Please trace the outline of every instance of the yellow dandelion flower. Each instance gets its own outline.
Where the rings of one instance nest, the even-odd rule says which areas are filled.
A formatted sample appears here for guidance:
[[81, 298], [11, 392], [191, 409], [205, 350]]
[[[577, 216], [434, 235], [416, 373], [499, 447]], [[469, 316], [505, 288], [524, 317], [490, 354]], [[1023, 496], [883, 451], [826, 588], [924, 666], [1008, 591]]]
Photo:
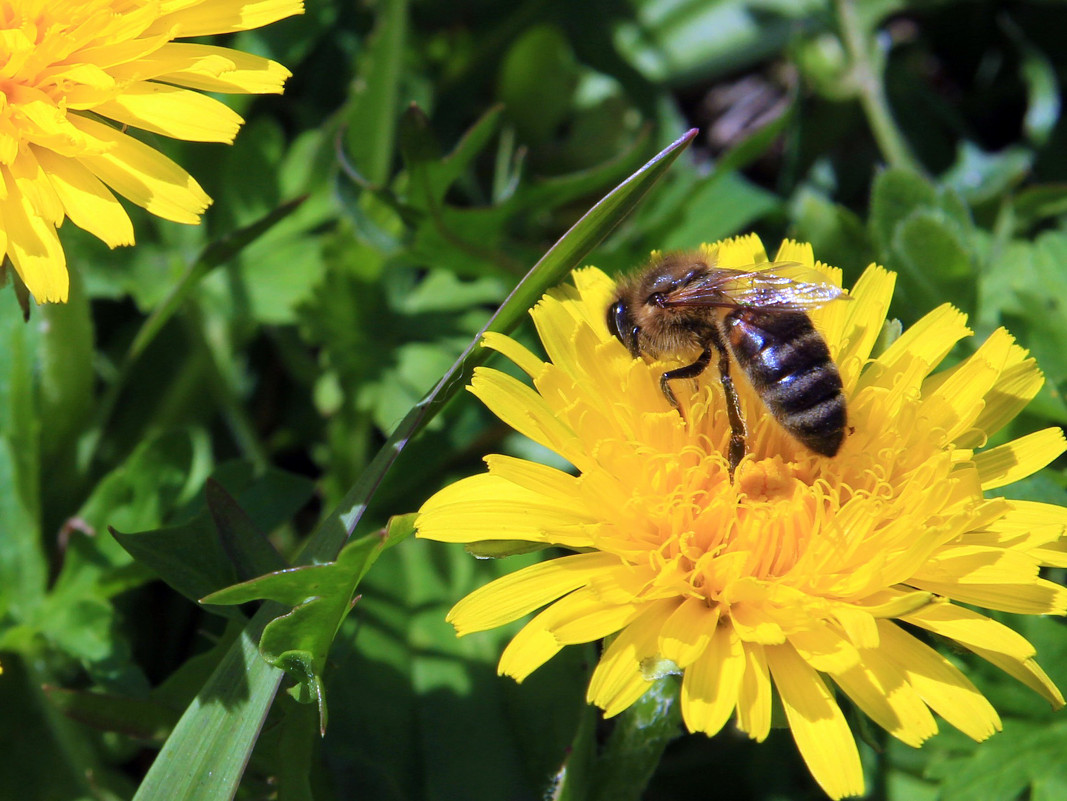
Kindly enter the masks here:
[[65, 257], [56, 231], [66, 218], [113, 247], [134, 242], [132, 224], [113, 191], [160, 217], [182, 223], [195, 223], [211, 201], [194, 179], [173, 161], [124, 132], [127, 126], [179, 139], [231, 143], [243, 119], [224, 104], [199, 92], [278, 93], [290, 72], [274, 61], [221, 47], [173, 40], [252, 29], [303, 11], [299, 0], [0, 0], [0, 249], [38, 302], [67, 300], [68, 284]]
[[[501, 420], [570, 461], [578, 475], [498, 454], [487, 458], [488, 473], [458, 481], [425, 502], [417, 521], [419, 536], [450, 542], [525, 540], [576, 550], [498, 579], [461, 600], [448, 615], [460, 635], [496, 627], [544, 607], [508, 644], [498, 670], [520, 681], [565, 646], [616, 635], [601, 656], [588, 688], [588, 699], [612, 716], [637, 701], [668, 659], [682, 673], [681, 708], [687, 729], [714, 736], [729, 719], [758, 742], [771, 730], [772, 693], [777, 691], [796, 745], [819, 784], [835, 799], [864, 792], [858, 749], [834, 693], [842, 693], [881, 727], [915, 747], [938, 731], [934, 714], [978, 741], [1002, 727], [994, 707], [958, 668], [914, 633], [919, 628], [958, 642], [1060, 706], [1062, 695], [1034, 660], [1035, 650], [1022, 635], [970, 607], [1027, 614], [1064, 614], [1067, 590], [1039, 576], [1040, 566], [1067, 566], [1067, 508], [984, 495], [1042, 468], [1065, 450], [1063, 434], [1052, 428], [983, 451], [987, 438], [1015, 416], [1037, 392], [1043, 379], [1034, 362], [1006, 331], [998, 330], [968, 358], [950, 370], [933, 371], [958, 341], [970, 334], [962, 314], [948, 305], [935, 309], [872, 359], [893, 291], [894, 275], [872, 265], [851, 290], [852, 302], [828, 304], [810, 314], [838, 366], [847, 400], [848, 434], [834, 458], [817, 455], [792, 439], [768, 413], [743, 376], [734, 376], [749, 431], [747, 452], [731, 481], [726, 454], [731, 433], [720, 383], [713, 367], [694, 381], [688, 397], [676, 381], [682, 414], [670, 406], [658, 386], [661, 373], [680, 364], [634, 359], [605, 325], [614, 282], [595, 268], [575, 272], [574, 284], [549, 292], [531, 313], [549, 358], [546, 363], [506, 336], [488, 335], [484, 341], [530, 375], [534, 387], [493, 369], [478, 369], [470, 388]], [[759, 240], [751, 235], [707, 248], [721, 266], [739, 269], [767, 260]], [[840, 285], [840, 271], [815, 263], [810, 245], [785, 242], [775, 260], [803, 263]]]

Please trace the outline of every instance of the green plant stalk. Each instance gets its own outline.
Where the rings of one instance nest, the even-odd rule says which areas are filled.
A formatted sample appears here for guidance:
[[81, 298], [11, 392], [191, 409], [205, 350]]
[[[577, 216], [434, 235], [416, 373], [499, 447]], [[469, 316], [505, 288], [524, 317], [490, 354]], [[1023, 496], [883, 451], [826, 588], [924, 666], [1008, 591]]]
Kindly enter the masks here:
[[620, 714], [610, 737], [595, 766], [595, 777], [590, 786], [590, 801], [640, 801], [645, 788], [652, 777], [668, 744], [682, 733], [678, 676], [667, 676], [652, 683], [647, 692], [635, 703]]
[[889, 165], [922, 172], [921, 166], [914, 156], [893, 118], [884, 89], [884, 60], [877, 56], [878, 52], [858, 13], [856, 0], [836, 0], [835, 4], [840, 32], [849, 60], [849, 72], [853, 88], [856, 92], [878, 147]]

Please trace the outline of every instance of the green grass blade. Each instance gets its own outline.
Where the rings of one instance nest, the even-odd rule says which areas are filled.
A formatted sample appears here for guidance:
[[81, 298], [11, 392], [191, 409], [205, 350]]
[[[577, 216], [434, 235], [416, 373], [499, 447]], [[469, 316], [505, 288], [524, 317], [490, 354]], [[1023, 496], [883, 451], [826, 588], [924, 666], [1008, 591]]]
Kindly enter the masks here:
[[259, 656], [258, 641], [265, 625], [282, 611], [282, 607], [269, 603], [261, 608], [241, 633], [181, 718], [160, 752], [132, 801], [220, 801], [233, 798], [259, 732], [284, 673], [268, 664]]
[[514, 328], [526, 312], [541, 296], [546, 289], [560, 282], [629, 213], [696, 135], [697, 130], [693, 128], [658, 154], [604, 197], [556, 242], [518, 284], [480, 333], [473, 340], [453, 366], [423, 400], [411, 409], [331, 516], [324, 521], [308, 543], [304, 560], [332, 560], [355, 527], [386, 472], [410, 439], [420, 431], [450, 399], [468, 383], [475, 367], [486, 359], [489, 353], [478, 346], [486, 331], [507, 332]]

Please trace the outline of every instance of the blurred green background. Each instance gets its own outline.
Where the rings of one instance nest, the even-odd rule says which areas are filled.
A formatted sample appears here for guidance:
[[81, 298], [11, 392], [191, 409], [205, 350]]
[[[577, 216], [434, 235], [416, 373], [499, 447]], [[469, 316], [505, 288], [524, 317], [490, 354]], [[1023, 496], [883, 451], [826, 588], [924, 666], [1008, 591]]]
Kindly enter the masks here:
[[[186, 166], [215, 200], [200, 227], [178, 227], [133, 210], [139, 244], [113, 252], [68, 224], [62, 232], [74, 283], [69, 305], [36, 309], [26, 324], [11, 293], [0, 296], [0, 663], [0, 799], [123, 799], [132, 797], [163, 741], [232, 642], [244, 619], [237, 607], [200, 608], [190, 600], [245, 577], [215, 533], [233, 528], [266, 533], [285, 559], [355, 483], [394, 427], [449, 368], [527, 269], [602, 196], [692, 126], [701, 131], [640, 205], [585, 261], [612, 272], [632, 268], [655, 249], [687, 247], [754, 229], [772, 253], [783, 236], [813, 242], [817, 258], [843, 268], [847, 287], [872, 260], [900, 273], [893, 314], [907, 324], [947, 300], [966, 310], [979, 339], [1003, 324], [1040, 360], [1048, 385], [1006, 436], [1067, 423], [1067, 128], [1062, 111], [1067, 3], [594, 0], [310, 2], [305, 14], [223, 43], [274, 58], [294, 71], [283, 97], [227, 98], [248, 121], [232, 148], [142, 137]], [[461, 548], [408, 539], [385, 552], [359, 585], [361, 598], [342, 626], [324, 667], [329, 726], [320, 740], [317, 709], [279, 693], [237, 794], [248, 799], [608, 799], [589, 752], [612, 731], [582, 700], [596, 650], [571, 646], [522, 685], [495, 676], [496, 658], [515, 628], [457, 639], [443, 615], [466, 592], [536, 556], [477, 562]], [[988, 665], [956, 655], [1004, 717], [1006, 732], [980, 747], [950, 729], [916, 752], [854, 716], [873, 799], [1059, 799], [1067, 797], [1067, 716], [1052, 716], [1040, 699]], [[643, 798], [821, 799], [786, 730], [756, 745], [728, 729], [717, 737], [683, 736], [671, 742]], [[357, 533], [372, 533], [455, 478], [477, 472], [487, 451], [551, 460], [460, 392], [403, 453], [374, 495]], [[1058, 620], [1004, 618], [1034, 642], [1045, 670], [1067, 688], [1067, 641]], [[1065, 468], [1060, 462], [1005, 494], [1064, 504]], [[108, 531], [149, 533], [146, 557], [133, 560]], [[565, 792], [552, 796], [554, 777], [571, 757]]]

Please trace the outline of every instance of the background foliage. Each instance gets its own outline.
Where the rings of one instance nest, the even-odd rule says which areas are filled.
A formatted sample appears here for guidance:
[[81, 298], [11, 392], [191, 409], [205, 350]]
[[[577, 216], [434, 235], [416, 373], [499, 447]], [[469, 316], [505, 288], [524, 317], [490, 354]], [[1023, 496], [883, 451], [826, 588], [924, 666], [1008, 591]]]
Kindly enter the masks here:
[[[462, 595], [535, 554], [478, 562], [458, 548], [410, 539], [410, 518], [395, 519], [386, 539], [373, 534], [451, 480], [476, 471], [489, 450], [550, 459], [508, 431], [461, 391], [405, 449], [379, 486], [375, 454], [408, 412], [437, 383], [521, 277], [591, 205], [691, 126], [701, 131], [646, 198], [585, 261], [614, 272], [640, 263], [652, 248], [680, 248], [755, 229], [770, 246], [785, 235], [813, 242], [818, 258], [844, 268], [847, 285], [873, 260], [901, 273], [893, 313], [906, 324], [948, 299], [968, 312], [979, 337], [1004, 324], [1039, 358], [1048, 385], [1007, 436], [1067, 422], [1067, 129], [1061, 109], [1067, 5], [1060, 2], [593, 0], [310, 3], [306, 15], [235, 37], [231, 45], [276, 58], [295, 72], [283, 98], [228, 98], [249, 121], [233, 147], [152, 142], [191, 170], [216, 201], [201, 225], [190, 229], [137, 215], [138, 246], [113, 252], [67, 225], [62, 232], [75, 279], [69, 305], [36, 309], [26, 325], [10, 292], [0, 299], [0, 710], [0, 799], [114, 799], [223, 798], [240, 778], [239, 798], [394, 799], [615, 798], [629, 730], [643, 726], [640, 709], [609, 726], [582, 702], [594, 651], [571, 646], [521, 686], [495, 676], [496, 656], [514, 629], [456, 639], [443, 614]], [[949, 730], [916, 752], [857, 720], [873, 799], [1054, 799], [1067, 795], [1067, 717], [1050, 715], [1036, 696], [985, 664], [964, 663], [1004, 716], [1006, 732], [980, 747]], [[643, 797], [820, 798], [785, 730], [758, 746], [728, 732], [671, 741]], [[334, 559], [341, 539], [299, 555], [300, 543], [331, 510], [352, 512], [352, 487], [373, 496], [342, 559], [194, 603], [215, 590], [287, 565]], [[1067, 688], [1067, 639], [1058, 620], [1007, 620], [1037, 645], [1042, 665]], [[1010, 491], [1011, 496], [1065, 503], [1062, 463]], [[297, 609], [268, 628], [263, 653], [304, 680], [266, 709], [283, 675], [254, 652], [265, 623], [295, 604]], [[285, 606], [224, 606], [265, 596]], [[202, 784], [205, 759], [224, 782]], [[172, 740], [144, 781], [158, 749], [173, 730]]]

